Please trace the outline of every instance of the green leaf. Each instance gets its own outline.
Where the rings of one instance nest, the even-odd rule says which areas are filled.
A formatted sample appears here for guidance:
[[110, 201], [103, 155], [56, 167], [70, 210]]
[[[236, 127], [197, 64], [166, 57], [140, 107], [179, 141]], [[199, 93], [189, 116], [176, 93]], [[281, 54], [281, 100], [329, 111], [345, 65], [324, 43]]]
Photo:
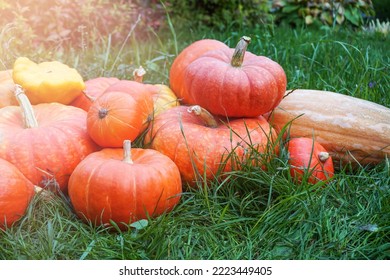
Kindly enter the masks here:
[[140, 219], [142, 220], [139, 220], [131, 224], [130, 223], [130, 227], [132, 227], [138, 230], [140, 230], [146, 228], [148, 225], [148, 220], [144, 219]]
[[355, 9], [347, 8], [344, 14], [346, 19], [353, 24], [357, 26], [360, 26], [361, 24], [361, 18], [360, 13], [358, 9]]

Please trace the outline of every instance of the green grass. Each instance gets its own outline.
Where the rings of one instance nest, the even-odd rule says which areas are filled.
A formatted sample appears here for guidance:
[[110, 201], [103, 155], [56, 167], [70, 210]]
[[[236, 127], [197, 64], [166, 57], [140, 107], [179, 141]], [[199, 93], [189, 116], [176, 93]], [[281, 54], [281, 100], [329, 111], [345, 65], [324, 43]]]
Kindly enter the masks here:
[[[208, 186], [197, 189], [185, 189], [179, 205], [171, 212], [150, 220], [145, 228], [120, 232], [114, 229], [97, 228], [82, 222], [76, 217], [66, 196], [53, 196], [37, 195], [33, 200], [25, 216], [11, 228], [0, 232], [0, 259], [390, 259], [390, 164], [388, 160], [376, 166], [364, 167], [353, 170], [346, 168], [339, 170], [332, 181], [326, 186], [322, 183], [312, 186], [304, 182], [300, 184], [294, 183], [288, 173], [286, 161], [283, 157], [269, 162], [267, 172], [254, 166], [244, 166], [243, 170], [227, 174], [229, 180], [210, 182]], [[253, 37], [248, 50], [274, 59], [283, 66], [287, 74], [289, 88], [307, 88], [329, 90], [366, 99], [390, 107], [389, 59], [390, 47], [386, 39], [361, 33], [342, 30], [294, 30], [270, 26], [260, 29], [246, 30], [244, 34]], [[146, 82], [168, 84], [169, 68], [176, 54], [176, 48], [180, 50], [195, 40], [208, 37], [221, 40], [233, 47], [243, 32], [228, 30], [223, 33], [218, 33], [212, 30], [190, 30], [176, 26], [172, 29], [153, 34], [145, 41], [136, 37], [139, 30], [129, 31], [128, 39], [123, 46], [111, 46], [109, 38], [104, 38], [88, 49], [72, 49], [67, 52], [45, 53], [45, 59], [59, 59], [76, 67], [86, 79], [100, 75], [130, 78], [133, 69], [142, 64], [148, 72]], [[14, 50], [12, 56], [3, 54], [2, 61], [5, 69], [11, 66], [13, 56], [32, 56], [38, 59], [33, 49]]]

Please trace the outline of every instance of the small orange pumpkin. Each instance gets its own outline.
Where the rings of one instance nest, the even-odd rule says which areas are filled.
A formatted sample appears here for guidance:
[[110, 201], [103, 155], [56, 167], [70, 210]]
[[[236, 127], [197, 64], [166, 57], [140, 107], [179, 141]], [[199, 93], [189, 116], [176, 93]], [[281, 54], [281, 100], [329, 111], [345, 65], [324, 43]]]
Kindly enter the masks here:
[[308, 182], [312, 184], [332, 178], [334, 174], [334, 168], [332, 158], [322, 145], [310, 138], [302, 137], [290, 139], [288, 143], [289, 163], [291, 176], [297, 181], [301, 183], [306, 173], [308, 176]]
[[87, 114], [87, 129], [90, 136], [96, 143], [102, 147], [122, 147], [124, 139], [129, 139], [132, 141], [140, 135], [146, 128], [153, 113], [153, 101], [152, 96], [149, 91], [144, 85], [134, 81], [129, 81], [123, 80], [112, 85], [99, 97], [92, 104]]
[[77, 215], [84, 220], [91, 221], [96, 225], [106, 225], [115, 222], [121, 229], [125, 229], [127, 224], [150, 217], [154, 217], [171, 210], [179, 202], [182, 190], [180, 175], [178, 168], [169, 158], [154, 150], [148, 149], [131, 148], [131, 142], [125, 139], [123, 148], [106, 148], [98, 152], [91, 154], [80, 163], [72, 174], [69, 183], [69, 196]]

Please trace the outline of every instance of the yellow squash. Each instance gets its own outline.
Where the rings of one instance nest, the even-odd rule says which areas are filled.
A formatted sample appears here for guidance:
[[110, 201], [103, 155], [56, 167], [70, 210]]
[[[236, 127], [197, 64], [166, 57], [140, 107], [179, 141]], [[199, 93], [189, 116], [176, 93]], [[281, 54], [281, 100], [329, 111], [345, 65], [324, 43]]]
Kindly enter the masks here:
[[280, 129], [291, 121], [290, 132], [290, 137], [314, 137], [317, 142], [324, 146], [335, 160], [349, 163], [365, 165], [372, 163], [378, 163], [382, 161], [386, 158], [390, 158], [390, 109], [384, 106], [371, 102], [357, 98], [337, 93], [327, 91], [298, 89], [288, 94], [279, 105], [268, 117], [271, 124]]
[[57, 61], [43, 62], [38, 64], [25, 57], [19, 57], [15, 62], [13, 68], [13, 79], [15, 84], [21, 85], [32, 104], [47, 103], [56, 102], [64, 104], [70, 104], [76, 97], [80, 95], [85, 88], [85, 85], [83, 79], [77, 70]]

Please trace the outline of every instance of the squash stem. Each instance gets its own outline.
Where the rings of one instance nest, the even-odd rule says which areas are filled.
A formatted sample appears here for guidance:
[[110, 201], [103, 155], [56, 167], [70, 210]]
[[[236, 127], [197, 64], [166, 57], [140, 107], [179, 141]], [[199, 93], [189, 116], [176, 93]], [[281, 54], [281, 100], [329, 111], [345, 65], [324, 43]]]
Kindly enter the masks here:
[[146, 73], [145, 69], [141, 66], [139, 68], [134, 70], [133, 73], [133, 78], [135, 82], [143, 83], [143, 77]]
[[242, 36], [236, 47], [232, 57], [231, 64], [234, 67], [241, 67], [242, 64], [244, 59], [245, 54], [247, 47], [251, 40], [251, 38], [247, 36]]
[[20, 85], [16, 84], [15, 87], [15, 97], [17, 100], [22, 111], [25, 128], [31, 128], [38, 127], [38, 123], [34, 113], [33, 108], [30, 102], [23, 89]]
[[202, 119], [204, 123], [207, 127], [215, 128], [219, 125], [218, 124], [213, 115], [203, 108], [198, 105], [195, 105], [190, 107], [186, 110], [190, 113], [192, 113], [198, 116]]
[[123, 156], [123, 161], [129, 164], [133, 164], [132, 158], [131, 155], [131, 141], [129, 140], [124, 140], [123, 145], [123, 152], [124, 158]]
[[96, 99], [97, 98], [90, 95], [84, 90], [82, 92], [87, 99], [91, 102], [93, 103]]
[[318, 155], [318, 157], [321, 162], [325, 162], [329, 157], [329, 153], [327, 152], [320, 152]]

